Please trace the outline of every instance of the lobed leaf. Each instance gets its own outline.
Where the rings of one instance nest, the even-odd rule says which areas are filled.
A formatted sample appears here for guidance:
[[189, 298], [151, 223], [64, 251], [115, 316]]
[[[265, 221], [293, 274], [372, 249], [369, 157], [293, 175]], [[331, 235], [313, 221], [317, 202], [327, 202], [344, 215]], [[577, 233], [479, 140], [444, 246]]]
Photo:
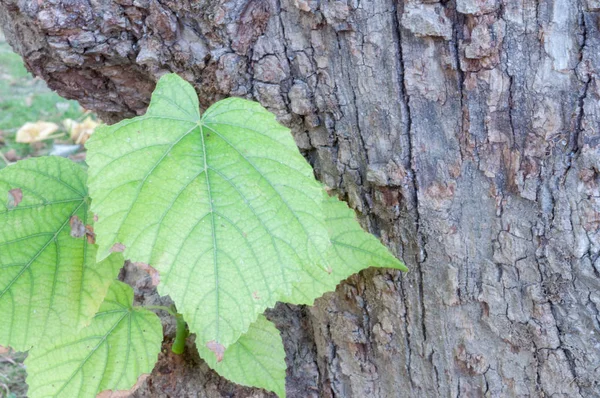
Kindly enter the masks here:
[[127, 390], [134, 385], [140, 375], [151, 372], [157, 359], [163, 337], [162, 325], [157, 315], [145, 309], [132, 307], [133, 291], [128, 285], [115, 280], [111, 285], [108, 293], [98, 312], [89, 326], [79, 331], [67, 332], [60, 336], [33, 348], [25, 362], [28, 372], [27, 382], [29, 386], [28, 394], [31, 398], [42, 397], [77, 397], [81, 398], [94, 397], [100, 392], [108, 390]]
[[114, 255], [96, 265], [96, 248], [93, 242], [93, 218], [89, 208], [85, 173], [80, 167], [69, 160], [57, 157], [45, 157], [22, 161], [0, 171], [0, 315], [0, 344], [12, 346], [15, 350], [26, 351], [41, 339], [60, 334], [65, 329], [78, 329], [89, 323], [99, 307], [111, 282], [117, 275], [123, 261], [121, 256]]
[[328, 250], [325, 256], [331, 269], [331, 273], [324, 275], [317, 268], [307, 266], [303, 268], [302, 278], [294, 286], [293, 293], [281, 300], [289, 303], [312, 305], [315, 299], [327, 292], [333, 291], [340, 282], [368, 267], [390, 268], [404, 271], [408, 270], [404, 264], [394, 256], [388, 250], [377, 238], [365, 231], [357, 221], [355, 212], [349, 208], [345, 202], [341, 201], [336, 197], [331, 197], [323, 190], [323, 207], [326, 219], [326, 223], [332, 245]]
[[208, 365], [220, 375], [231, 381], [241, 385], [261, 388], [274, 392], [281, 398], [285, 398], [285, 383], [286, 371], [285, 352], [279, 330], [269, 321], [262, 314], [250, 327], [246, 333], [240, 337], [238, 341], [228, 347], [222, 355], [222, 360], [218, 361], [213, 352], [206, 346], [198, 346], [198, 352]]
[[124, 251], [125, 258], [149, 264], [160, 272], [159, 293], [172, 297], [202, 347], [210, 341], [226, 347], [235, 342], [267, 307], [272, 306], [284, 294], [289, 294], [304, 264], [312, 264], [325, 276], [327, 265], [324, 256], [330, 245], [322, 210], [322, 193], [311, 168], [299, 152], [288, 130], [277, 123], [274, 116], [257, 103], [235, 98], [219, 101], [200, 116], [196, 94], [191, 86], [176, 75], [165, 75], [158, 83], [146, 115], [99, 129], [87, 143], [91, 194], [94, 199], [93, 210], [100, 216], [96, 226], [100, 248], [99, 260], [108, 255], [112, 248]]

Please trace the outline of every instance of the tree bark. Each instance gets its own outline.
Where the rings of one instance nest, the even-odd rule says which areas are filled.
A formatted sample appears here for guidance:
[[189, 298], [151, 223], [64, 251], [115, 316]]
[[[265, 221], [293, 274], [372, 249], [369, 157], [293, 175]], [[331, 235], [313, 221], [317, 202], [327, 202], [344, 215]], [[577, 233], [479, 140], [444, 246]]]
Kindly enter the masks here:
[[[364, 227], [382, 239], [410, 267], [410, 273], [368, 270], [351, 278], [311, 307], [279, 306], [269, 314], [284, 335], [288, 366], [287, 388], [289, 397], [421, 397], [600, 396], [600, 1], [596, 0], [409, 0], [39, 0], [0, 0], [0, 25], [16, 51], [22, 55], [29, 70], [67, 98], [73, 98], [111, 122], [144, 112], [156, 80], [165, 72], [176, 72], [195, 85], [204, 107], [225, 96], [242, 96], [260, 101], [293, 130], [294, 138], [322, 181], [339, 192], [360, 215]], [[154, 372], [135, 395], [139, 397], [263, 397], [267, 393], [230, 384], [212, 373], [190, 348], [183, 358], [167, 354], [168, 341]], [[147, 294], [151, 289], [138, 281], [138, 294]]]

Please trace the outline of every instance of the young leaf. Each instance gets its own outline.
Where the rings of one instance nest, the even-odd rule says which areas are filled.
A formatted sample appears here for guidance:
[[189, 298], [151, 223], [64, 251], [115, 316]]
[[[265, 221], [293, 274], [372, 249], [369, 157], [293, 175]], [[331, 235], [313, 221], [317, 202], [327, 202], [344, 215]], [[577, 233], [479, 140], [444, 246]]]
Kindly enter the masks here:
[[245, 334], [241, 336], [237, 342], [228, 347], [222, 355], [222, 360], [219, 362], [208, 346], [197, 346], [200, 355], [210, 367], [223, 377], [240, 385], [262, 388], [276, 393], [281, 398], [285, 398], [285, 381], [286, 373], [285, 352], [280, 334], [273, 324], [261, 314]]
[[323, 206], [326, 217], [326, 224], [329, 232], [332, 245], [327, 252], [326, 257], [331, 268], [332, 272], [325, 276], [315, 267], [305, 267], [300, 281], [295, 284], [292, 294], [281, 301], [292, 303], [312, 305], [315, 299], [329, 291], [333, 291], [339, 283], [352, 275], [368, 267], [392, 268], [404, 271], [408, 270], [404, 264], [390, 253], [388, 249], [376, 238], [362, 229], [353, 210], [349, 209], [345, 202], [341, 201], [335, 197], [330, 197], [324, 192], [324, 199]]
[[274, 116], [257, 103], [235, 98], [219, 101], [200, 116], [196, 94], [191, 86], [176, 75], [166, 75], [158, 83], [146, 115], [99, 129], [88, 142], [88, 158], [93, 209], [100, 217], [96, 227], [100, 248], [99, 259], [103, 258], [113, 249], [123, 250], [126, 258], [149, 264], [160, 272], [159, 293], [171, 296], [201, 345], [211, 342], [226, 347], [234, 342], [267, 307], [273, 305], [281, 295], [289, 293], [303, 263], [315, 264], [325, 276], [326, 263], [323, 255], [331, 244], [323, 221], [321, 188], [314, 178], [311, 168], [299, 152], [288, 130], [277, 123]]
[[133, 290], [127, 285], [118, 281], [114, 281], [101, 307], [89, 326], [79, 331], [64, 334], [55, 339], [47, 341], [33, 348], [25, 362], [28, 373], [27, 382], [29, 386], [28, 396], [32, 398], [41, 397], [92, 398], [104, 390], [127, 390], [134, 385], [140, 375], [151, 372], [157, 359], [163, 337], [161, 322], [155, 314], [147, 310], [133, 307]]
[[122, 257], [114, 255], [99, 264], [95, 263], [96, 249], [93, 243], [92, 215], [89, 211], [85, 172], [77, 165], [66, 159], [55, 157], [46, 157], [22, 161], [0, 171], [0, 315], [0, 344], [12, 346], [16, 350], [26, 351], [44, 336], [49, 337], [61, 333], [64, 328], [77, 329], [86, 325], [97, 311], [112, 280], [116, 277], [123, 262]]

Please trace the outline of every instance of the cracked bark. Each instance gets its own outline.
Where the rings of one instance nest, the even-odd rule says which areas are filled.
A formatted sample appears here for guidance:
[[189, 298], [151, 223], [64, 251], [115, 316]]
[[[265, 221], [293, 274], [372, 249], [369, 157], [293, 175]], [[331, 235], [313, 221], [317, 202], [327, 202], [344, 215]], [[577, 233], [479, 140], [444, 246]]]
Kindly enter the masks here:
[[[0, 25], [16, 51], [23, 56], [29, 70], [62, 94], [101, 114], [109, 122], [144, 112], [155, 81], [165, 72], [176, 72], [195, 85], [204, 107], [225, 96], [242, 96], [260, 101], [293, 130], [296, 141], [324, 183], [339, 191], [359, 213], [364, 227], [380, 237], [412, 270], [407, 274], [369, 270], [351, 278], [311, 307], [279, 306], [268, 314], [283, 333], [288, 359], [288, 395], [292, 397], [499, 396], [600, 396], [600, 105], [600, 31], [600, 2], [596, 0], [451, 0], [446, 2], [382, 0], [177, 0], [48, 0], [41, 2], [0, 0]], [[189, 349], [182, 358], [167, 354], [168, 338], [156, 369], [135, 396], [179, 397], [268, 396], [264, 392], [235, 386], [214, 375]], [[135, 282], [139, 301], [158, 300], [144, 278]], [[128, 267], [123, 277], [131, 282], [137, 272]]]

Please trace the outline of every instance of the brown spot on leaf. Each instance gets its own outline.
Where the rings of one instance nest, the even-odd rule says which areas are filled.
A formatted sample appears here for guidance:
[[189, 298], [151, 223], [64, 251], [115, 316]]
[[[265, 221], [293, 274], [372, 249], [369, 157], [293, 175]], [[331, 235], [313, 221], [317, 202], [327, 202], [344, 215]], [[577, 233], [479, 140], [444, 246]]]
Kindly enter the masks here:
[[115, 243], [110, 250], [111, 253], [118, 252], [124, 252], [124, 251], [126, 248], [126, 246], [121, 243]]
[[95, 238], [96, 236], [94, 232], [93, 226], [89, 225], [84, 225], [82, 221], [78, 216], [75, 215], [70, 218], [70, 224], [71, 230], [70, 235], [75, 238], [80, 238], [86, 236], [87, 242], [91, 244], [95, 244]]
[[98, 215], [96, 214], [94, 214], [93, 218], [94, 222], [98, 222]]
[[136, 384], [132, 388], [128, 390], [116, 390], [118, 391], [107, 390], [100, 392], [95, 398], [126, 398], [131, 396], [145, 381], [149, 376], [149, 374], [142, 374], [137, 380]]
[[217, 361], [217, 362], [221, 362], [223, 359], [224, 354], [225, 350], [225, 347], [219, 343], [213, 340], [211, 341], [210, 341], [206, 344], [207, 348], [215, 354]]
[[16, 188], [8, 191], [8, 203], [7, 205], [9, 209], [13, 209], [17, 207], [21, 202], [23, 198], [23, 194], [21, 189], [20, 188]]
[[95, 240], [96, 236], [94, 232], [93, 226], [89, 225], [86, 225], [85, 228], [85, 232], [87, 240], [89, 244], [95, 244]]
[[71, 237], [76, 238], [80, 238], [84, 236], [86, 232], [85, 226], [79, 217], [75, 215], [72, 215], [69, 222], [70, 223], [71, 231], [70, 233]]
[[261, 299], [258, 293], [258, 291], [254, 291], [252, 294], [252, 295], [255, 300], [259, 300]]
[[160, 282], [160, 275], [158, 271], [151, 266], [147, 264], [139, 262], [136, 262], [132, 264], [150, 275], [152, 282], [152, 286], [157, 286]]

